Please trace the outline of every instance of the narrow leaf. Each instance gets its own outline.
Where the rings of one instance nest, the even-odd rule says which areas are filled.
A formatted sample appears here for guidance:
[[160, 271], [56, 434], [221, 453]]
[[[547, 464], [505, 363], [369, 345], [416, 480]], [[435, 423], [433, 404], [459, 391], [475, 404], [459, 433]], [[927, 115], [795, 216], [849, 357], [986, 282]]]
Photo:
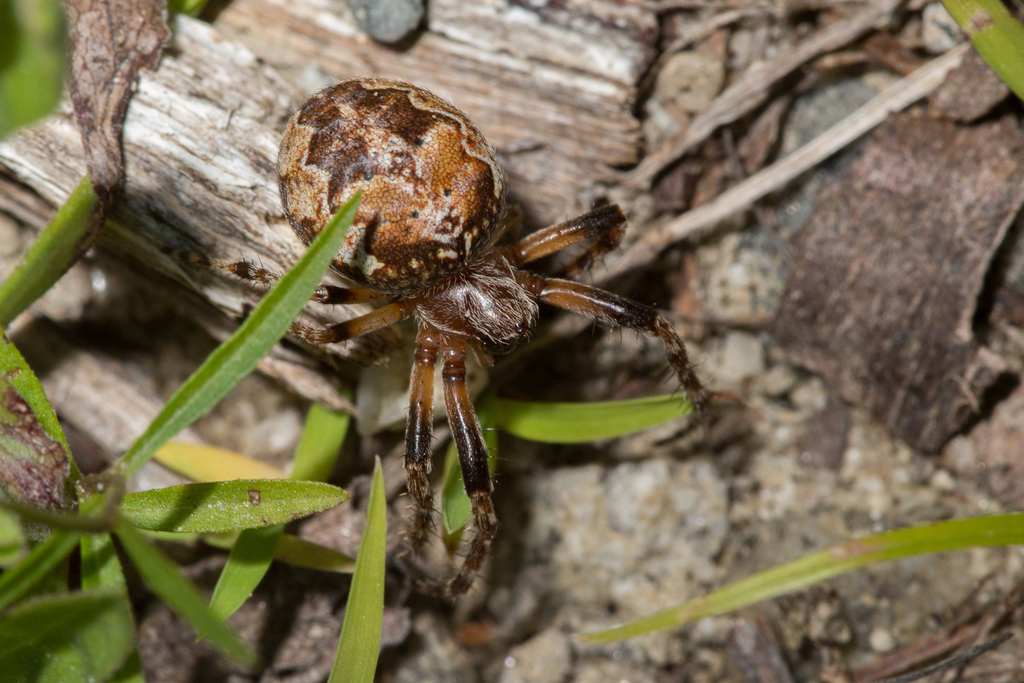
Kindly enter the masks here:
[[[447, 450], [443, 476], [444, 485], [442, 491], [442, 521], [447, 544], [451, 548], [457, 547], [461, 533], [471, 516], [471, 503], [465, 492], [464, 482], [455, 444], [452, 440]], [[498, 444], [497, 432], [493, 429], [494, 419], [490, 402], [485, 402], [478, 410], [478, 418], [483, 430], [484, 440], [488, 450], [488, 466], [492, 476], [495, 470]]]
[[64, 560], [71, 552], [79, 541], [80, 534], [75, 532], [58, 531], [53, 532], [45, 541], [36, 546], [22, 562], [0, 574], [0, 610], [4, 609], [26, 594]]
[[[353, 573], [356, 559], [329, 548], [286, 533], [281, 536], [273, 559], [293, 566], [337, 573]], [[175, 533], [141, 530], [144, 536], [157, 540], [169, 542], [188, 543], [200, 540], [213, 547], [231, 550], [241, 532], [229, 532], [221, 534], [213, 534]]]
[[125, 496], [120, 508], [121, 515], [140, 528], [159, 531], [184, 532], [217, 532], [264, 527], [296, 520], [336, 506], [348, 498], [346, 491], [332, 485], [316, 482], [298, 482], [283, 480], [237, 480], [235, 481], [188, 484], [129, 494]]
[[281, 470], [269, 464], [247, 456], [214, 446], [172, 442], [160, 447], [154, 455], [154, 459], [165, 467], [196, 482], [208, 482], [227, 481], [239, 479], [285, 479], [287, 475]]
[[1000, 0], [944, 0], [943, 4], [973, 42], [976, 49], [982, 57], [1019, 98], [1024, 99], [1024, 27], [1010, 13]]
[[324, 408], [314, 402], [310, 407], [301, 439], [297, 447], [290, 478], [295, 480], [326, 481], [333, 469], [349, 426], [350, 416], [344, 413], [335, 413]]
[[146, 431], [133, 445], [117, 465], [122, 475], [129, 476], [150, 459], [155, 451], [172, 437], [200, 417], [222, 398], [247, 374], [284, 334], [315, 290], [338, 250], [357, 210], [360, 197], [358, 194], [339, 210], [314, 241], [295, 267], [286, 272], [264, 297], [237, 331], [214, 351], [202, 366], [194, 373], [168, 402]]
[[581, 443], [630, 434], [692, 413], [692, 404], [681, 395], [664, 395], [623, 401], [575, 403], [545, 403], [521, 401], [492, 397], [485, 402], [493, 412], [496, 426], [504, 431], [524, 439], [547, 443]]
[[84, 177], [41, 233], [17, 267], [0, 286], [0, 327], [7, 327], [14, 318], [48, 290], [81, 256], [89, 248], [96, 223], [101, 217], [99, 202], [88, 177]]
[[947, 551], [971, 547], [985, 547], [1024, 544], [1024, 512], [1004, 515], [972, 518], [934, 523], [869, 536], [808, 555], [795, 561], [780, 565], [712, 592], [703, 597], [613, 629], [580, 636], [584, 640], [595, 642], [615, 642], [659, 630], [677, 627], [704, 617], [718, 615], [804, 587], [862, 566], [926, 553]]
[[260, 529], [249, 529], [241, 532], [234, 544], [216, 585], [209, 607], [211, 614], [221, 623], [234, 613], [251, 595], [262, 579], [275, 555], [284, 527], [283, 523]]
[[285, 534], [280, 537], [275, 556], [275, 560], [294, 566], [338, 573], [352, 573], [355, 568], [356, 559], [324, 546], [307, 541], [294, 535]]
[[0, 683], [21, 683], [27, 681], [46, 683], [67, 683], [77, 681], [103, 681], [112, 676], [125, 661], [132, 649], [134, 632], [130, 607], [127, 598], [115, 591], [90, 591], [81, 593], [46, 597], [30, 601], [11, 611], [0, 623]]
[[233, 660], [247, 667], [254, 667], [258, 661], [255, 653], [230, 629], [219, 621], [207, 610], [205, 601], [196, 586], [182, 576], [177, 567], [165, 554], [147, 541], [139, 531], [125, 521], [118, 526], [116, 533], [125, 551], [131, 558], [140, 575], [153, 592], [175, 612], [191, 624], [197, 633], [204, 633], [212, 644]]
[[381, 464], [378, 457], [374, 470], [365, 529], [357, 557], [337, 652], [328, 683], [372, 683], [379, 655], [383, 609], [386, 541], [386, 505]]

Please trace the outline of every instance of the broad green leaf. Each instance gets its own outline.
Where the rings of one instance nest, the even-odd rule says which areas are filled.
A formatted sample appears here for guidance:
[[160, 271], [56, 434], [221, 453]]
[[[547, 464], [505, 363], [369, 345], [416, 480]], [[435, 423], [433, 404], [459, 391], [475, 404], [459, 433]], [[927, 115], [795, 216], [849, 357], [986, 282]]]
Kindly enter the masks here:
[[191, 624], [197, 633], [202, 633], [219, 649], [231, 659], [247, 667], [254, 667], [258, 661], [255, 653], [229, 628], [216, 619], [207, 609], [204, 599], [195, 585], [181, 575], [177, 566], [161, 551], [151, 544], [129, 523], [123, 521], [117, 528], [116, 535], [141, 576], [152, 591], [175, 612]]
[[712, 592], [703, 597], [613, 629], [580, 636], [584, 640], [596, 642], [615, 642], [659, 630], [677, 627], [704, 617], [718, 615], [795, 590], [869, 564], [927, 553], [947, 551], [971, 547], [985, 547], [1024, 544], [1024, 512], [1004, 515], [972, 518], [934, 523], [869, 536], [813, 553], [795, 561], [780, 565]]
[[209, 609], [214, 618], [222, 622], [234, 613], [251, 595], [262, 579], [275, 555], [284, 527], [283, 523], [259, 529], [248, 529], [240, 533], [232, 548], [227, 562], [221, 573], [210, 601]]
[[237, 331], [214, 351], [206, 361], [184, 384], [168, 402], [148, 428], [117, 464], [120, 473], [127, 477], [148, 461], [159, 447], [210, 409], [256, 366], [260, 360], [286, 332], [315, 290], [337, 252], [356, 213], [360, 197], [359, 193], [342, 207], [320, 233], [297, 264], [283, 275], [264, 297]]
[[56, 530], [47, 539], [35, 547], [23, 561], [0, 574], [0, 610], [6, 608], [20, 598], [28, 594], [36, 584], [42, 580], [68, 556], [77, 544], [80, 537], [79, 533]]
[[524, 439], [547, 443], [581, 443], [622, 436], [691, 414], [693, 409], [690, 401], [678, 393], [623, 401], [572, 403], [539, 403], [491, 397], [484, 402], [493, 413], [496, 426], [502, 430]]
[[121, 515], [140, 528], [159, 531], [184, 532], [217, 532], [264, 527], [291, 521], [334, 507], [349, 497], [344, 490], [328, 484], [316, 482], [299, 482], [275, 480], [242, 480], [188, 484], [129, 494], [125, 496], [120, 508]]
[[130, 606], [126, 597], [116, 591], [89, 591], [32, 600], [10, 611], [0, 623], [0, 683], [72, 683], [107, 680], [121, 667], [132, 650], [134, 631]]
[[[81, 585], [84, 590], [93, 589], [112, 591], [122, 595], [127, 602], [128, 596], [124, 575], [110, 534], [93, 534], [82, 537], [80, 546], [81, 558]], [[127, 659], [111, 680], [114, 683], [144, 683], [141, 668], [141, 662], [137, 650], [133, 647]], [[135, 630], [134, 619], [129, 611], [131, 619], [130, 629], [133, 634]]]
[[289, 565], [311, 569], [339, 573], [352, 573], [355, 568], [356, 559], [324, 546], [307, 541], [294, 535], [285, 534], [280, 538], [274, 559]]
[[[215, 588], [210, 604], [210, 611], [223, 622], [240, 607], [260, 583], [275, 556], [285, 525], [276, 525], [262, 529], [250, 529], [242, 532], [237, 538]], [[291, 478], [295, 480], [324, 481], [330, 473], [347, 431], [349, 415], [338, 415], [313, 404], [309, 411], [301, 440], [296, 451]]]
[[0, 4], [0, 66], [0, 139], [16, 128], [30, 123], [46, 115], [56, 107], [61, 95], [65, 65], [64, 26], [60, 3], [55, 0], [3, 0]]
[[99, 232], [102, 218], [99, 207], [99, 201], [88, 178], [84, 177], [41, 233], [17, 267], [0, 286], [0, 327], [6, 327], [14, 318], [48, 290], [91, 246]]
[[[452, 440], [447, 450], [443, 476], [444, 485], [442, 491], [442, 514], [443, 528], [449, 547], [457, 547], [459, 537], [471, 515], [471, 503], [465, 492], [464, 482], [455, 444]], [[494, 422], [490, 403], [484, 403], [478, 410], [478, 418], [483, 430], [484, 440], [488, 450], [488, 464], [490, 472], [494, 474], [497, 457], [498, 442], [497, 433], [493, 428]]]
[[218, 447], [203, 445], [173, 442], [160, 447], [154, 455], [154, 459], [165, 467], [196, 482], [208, 482], [227, 481], [239, 479], [284, 479], [288, 476], [281, 470], [267, 463]]
[[67, 506], [71, 481], [78, 480], [78, 472], [73, 463], [62, 430], [38, 380], [14, 345], [0, 334], [0, 490], [5, 491], [14, 502], [46, 510], [62, 509]]
[[328, 683], [372, 683], [379, 655], [383, 610], [386, 542], [386, 505], [381, 464], [378, 457], [374, 470], [369, 501], [366, 526], [357, 557], [337, 652]]
[[6, 510], [0, 509], [0, 569], [12, 566], [24, 557], [28, 553], [26, 540], [23, 535], [17, 517], [12, 513]]
[[1019, 98], [1024, 99], [1024, 26], [1014, 19], [1000, 0], [944, 0], [943, 5], [971, 39], [980, 55]]
[[325, 481], [331, 474], [347, 432], [351, 417], [344, 413], [335, 413], [324, 408], [314, 402], [310, 407], [301, 439], [297, 447], [290, 478], [294, 480]]

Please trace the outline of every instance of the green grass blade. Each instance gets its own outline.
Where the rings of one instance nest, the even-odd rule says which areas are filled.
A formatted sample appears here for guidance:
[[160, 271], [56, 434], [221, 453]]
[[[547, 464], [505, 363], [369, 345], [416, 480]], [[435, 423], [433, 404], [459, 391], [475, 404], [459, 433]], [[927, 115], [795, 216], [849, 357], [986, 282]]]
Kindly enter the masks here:
[[944, 6], [971, 39], [980, 55], [1019, 98], [1024, 99], [1024, 27], [1011, 16], [1006, 7], [1000, 0], [944, 0]]
[[677, 394], [621, 401], [576, 403], [545, 403], [521, 401], [492, 397], [486, 399], [485, 404], [493, 413], [496, 427], [521, 438], [539, 442], [568, 444], [590, 442], [601, 439], [622, 436], [691, 414], [693, 409], [689, 400]]
[[76, 532], [58, 531], [53, 532], [45, 541], [36, 546], [22, 562], [0, 574], [0, 611], [9, 606], [17, 600], [29, 593], [36, 584], [43, 579], [65, 559], [79, 542], [80, 534]]
[[99, 202], [88, 177], [84, 177], [27, 252], [19, 265], [0, 286], [0, 327], [7, 327], [14, 318], [48, 290], [85, 252], [94, 241], [100, 226]]
[[[447, 449], [443, 478], [442, 501], [441, 508], [444, 533], [449, 547], [457, 546], [460, 535], [471, 516], [471, 503], [465, 492], [463, 477], [454, 440]], [[483, 430], [484, 440], [488, 450], [488, 466], [491, 474], [494, 474], [497, 457], [498, 442], [497, 433], [493, 427], [494, 423], [490, 402], [484, 402], [478, 410], [478, 418]]]
[[134, 630], [130, 606], [126, 597], [116, 591], [91, 591], [32, 600], [11, 611], [0, 623], [0, 683], [67, 683], [108, 680], [124, 663], [133, 648]]
[[61, 95], [65, 66], [65, 31], [61, 3], [56, 0], [38, 0], [31, 2], [5, 1], [0, 3], [0, 36], [4, 37], [0, 45], [0, 139], [13, 130], [46, 115], [56, 107]]
[[188, 484], [129, 494], [124, 497], [119, 511], [123, 517], [142, 529], [183, 533], [197, 532], [212, 533], [244, 529], [260, 528], [293, 521], [336, 506], [347, 499], [348, 495], [344, 490], [329, 484], [270, 479], [266, 480], [242, 480]]
[[214, 351], [206, 361], [184, 384], [168, 402], [146, 431], [133, 445], [117, 465], [121, 475], [127, 477], [148, 461], [159, 447], [210, 409], [256, 366], [259, 361], [285, 333], [315, 290], [336, 254], [355, 215], [360, 198], [358, 194], [339, 210], [314, 241], [295, 267], [286, 272], [264, 297], [237, 331]]
[[365, 529], [358, 553], [337, 652], [328, 683], [372, 683], [379, 655], [383, 610], [386, 539], [386, 505], [381, 464], [378, 457], [374, 470]]
[[205, 601], [196, 586], [182, 576], [177, 567], [164, 553], [148, 542], [142, 534], [128, 523], [123, 521], [117, 528], [116, 533], [125, 551], [129, 556], [145, 582], [156, 595], [175, 612], [191, 624], [197, 633], [203, 633], [215, 647], [233, 660], [247, 667], [254, 667], [258, 661], [255, 653], [230, 629], [219, 621], [208, 611]]
[[280, 537], [275, 556], [276, 560], [293, 566], [337, 573], [352, 573], [355, 569], [356, 559], [334, 550], [289, 534], [285, 534]]
[[251, 595], [262, 579], [275, 555], [284, 527], [283, 523], [260, 529], [251, 529], [243, 531], [233, 545], [227, 562], [219, 578], [209, 605], [210, 612], [221, 623], [234, 613]]
[[302, 481], [326, 481], [332, 471], [349, 427], [350, 416], [344, 413], [335, 413], [324, 408], [315, 402], [310, 407], [301, 439], [297, 447], [290, 479]]
[[1024, 512], [1004, 515], [971, 518], [933, 523], [869, 536], [816, 552], [792, 562], [786, 563], [716, 590], [703, 597], [610, 630], [579, 636], [584, 640], [595, 642], [614, 642], [656, 631], [680, 626], [704, 617], [718, 615], [780, 595], [869, 564], [927, 553], [947, 551], [973, 547], [1024, 545]]

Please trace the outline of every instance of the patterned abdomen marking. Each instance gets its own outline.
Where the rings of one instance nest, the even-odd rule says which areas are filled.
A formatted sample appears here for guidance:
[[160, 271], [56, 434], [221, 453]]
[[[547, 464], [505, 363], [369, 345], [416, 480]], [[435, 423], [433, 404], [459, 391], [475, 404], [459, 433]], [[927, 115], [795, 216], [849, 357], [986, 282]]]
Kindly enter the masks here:
[[463, 268], [488, 242], [497, 227], [504, 206], [505, 183], [493, 149], [463, 112], [427, 91], [399, 81], [367, 78], [347, 81], [328, 87], [311, 98], [290, 120], [282, 141], [278, 162], [282, 203], [296, 233], [308, 246], [337, 209], [358, 190], [364, 191], [360, 209], [334, 264], [343, 275], [382, 292], [401, 294], [417, 291]]

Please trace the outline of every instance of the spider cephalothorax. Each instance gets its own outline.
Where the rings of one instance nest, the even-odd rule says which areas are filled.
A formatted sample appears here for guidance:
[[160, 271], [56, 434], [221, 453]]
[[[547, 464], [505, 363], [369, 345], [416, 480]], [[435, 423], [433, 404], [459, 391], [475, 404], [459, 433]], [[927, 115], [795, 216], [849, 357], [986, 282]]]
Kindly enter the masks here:
[[[314, 299], [329, 304], [363, 302], [390, 296], [397, 300], [365, 315], [320, 330], [295, 323], [290, 330], [313, 343], [341, 342], [415, 315], [419, 322], [406, 436], [406, 471], [416, 509], [411, 537], [415, 549], [422, 545], [430, 528], [433, 508], [430, 479], [433, 387], [436, 362], [441, 361], [445, 406], [473, 513], [475, 532], [465, 559], [450, 587], [452, 594], [467, 590], [498, 528], [489, 497], [492, 489], [483, 437], [467, 390], [465, 363], [470, 348], [485, 361], [510, 350], [529, 334], [536, 320], [539, 301], [663, 339], [671, 365], [699, 412], [708, 399], [688, 360], [684, 344], [668, 322], [654, 309], [590, 286], [519, 270], [524, 264], [583, 241], [592, 240], [589, 250], [567, 268], [574, 273], [617, 245], [625, 229], [625, 216], [613, 205], [536, 232], [510, 246], [496, 246], [505, 209], [505, 181], [493, 149], [464, 113], [426, 90], [398, 81], [364, 77], [339, 83], [317, 93], [292, 117], [283, 136], [278, 165], [282, 203], [296, 233], [308, 245], [337, 210], [360, 189], [363, 193], [359, 211], [333, 266], [362, 288], [320, 287]], [[235, 264], [226, 269], [237, 275], [267, 281], [274, 275], [248, 265]]]

